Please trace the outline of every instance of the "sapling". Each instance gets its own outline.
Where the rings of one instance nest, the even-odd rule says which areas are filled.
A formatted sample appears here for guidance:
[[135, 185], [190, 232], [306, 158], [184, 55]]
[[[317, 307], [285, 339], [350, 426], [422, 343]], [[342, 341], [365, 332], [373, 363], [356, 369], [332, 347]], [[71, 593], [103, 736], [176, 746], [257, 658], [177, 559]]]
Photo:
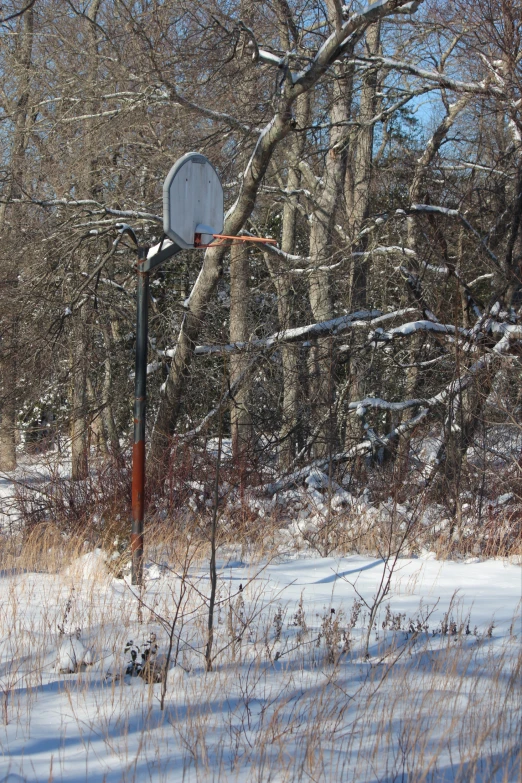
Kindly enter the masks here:
[[164, 710], [165, 701], [167, 689], [167, 679], [174, 646], [174, 642], [176, 639], [176, 646], [174, 660], [176, 665], [178, 662], [181, 636], [178, 630], [178, 623], [183, 623], [183, 608], [185, 605], [188, 589], [188, 570], [193, 558], [189, 548], [187, 548], [179, 581], [179, 592], [176, 596], [174, 589], [170, 591], [174, 602], [174, 614], [167, 625], [167, 633], [168, 635], [166, 656], [162, 674], [160, 700], [160, 709]]
[[[146, 601], [143, 589], [138, 594], [132, 593], [138, 600], [140, 607], [139, 616], [142, 617], [144, 610], [148, 611], [150, 619], [157, 621], [167, 634], [167, 639], [165, 652], [160, 661], [156, 636], [152, 632], [142, 647], [135, 645], [133, 641], [128, 642], [125, 651], [129, 656], [126, 666], [126, 674], [140, 676], [147, 682], [161, 683], [160, 696], [160, 709], [164, 710], [167, 691], [168, 675], [172, 659], [177, 666], [182, 639], [181, 635], [186, 615], [192, 615], [194, 611], [186, 611], [186, 607], [191, 591], [201, 597], [201, 606], [204, 606], [204, 599], [195, 583], [189, 580], [189, 570], [199, 552], [198, 545], [194, 546], [188, 538], [184, 542], [184, 555], [179, 558], [179, 549], [177, 559], [181, 559], [181, 566], [179, 570], [163, 563], [162, 569], [176, 578], [175, 584], [170, 588], [168, 606], [161, 611], [156, 604], [152, 605]], [[159, 568], [160, 563], [152, 561]], [[173, 613], [169, 610], [173, 604]]]
[[220, 468], [222, 448], [222, 411], [220, 407], [219, 418], [219, 425], [218, 448], [216, 462], [216, 468], [210, 537], [211, 552], [209, 568], [210, 572], [210, 590], [208, 616], [208, 632], [205, 656], [206, 672], [212, 671], [213, 660], [212, 655], [212, 650], [214, 638], [214, 612], [216, 599], [217, 585], [217, 575], [216, 558], [218, 506], [219, 500], [219, 490]]
[[[352, 586], [361, 602], [365, 606], [369, 613], [364, 645], [364, 658], [369, 659], [369, 649], [372, 630], [376, 627], [376, 620], [379, 609], [383, 603], [390, 598], [392, 580], [399, 558], [405, 549], [418, 521], [418, 515], [407, 516], [402, 523], [398, 524], [397, 504], [394, 503], [388, 530], [388, 536], [385, 542], [386, 550], [380, 552], [383, 563], [383, 569], [377, 590], [370, 600], [365, 599], [357, 589], [355, 583], [351, 582], [343, 576], [342, 578]], [[397, 531], [397, 536], [394, 540]]]
[[71, 586], [71, 592], [65, 606], [62, 620], [61, 624], [58, 624], [57, 626], [60, 636], [64, 636], [66, 633], [66, 629], [68, 618], [72, 608], [73, 596], [75, 588]]

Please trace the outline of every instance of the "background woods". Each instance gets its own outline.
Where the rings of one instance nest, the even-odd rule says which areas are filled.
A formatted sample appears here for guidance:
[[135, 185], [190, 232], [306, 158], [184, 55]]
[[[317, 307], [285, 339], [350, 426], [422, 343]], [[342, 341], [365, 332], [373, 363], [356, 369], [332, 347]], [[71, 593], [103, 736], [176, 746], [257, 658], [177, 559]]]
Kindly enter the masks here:
[[[227, 473], [233, 485], [273, 494], [304, 481], [312, 469], [345, 486], [387, 485], [408, 496], [428, 492], [447, 505], [454, 528], [459, 526], [462, 491], [493, 493], [500, 478], [486, 473], [493, 429], [503, 424], [515, 431], [520, 419], [520, 281], [522, 197], [521, 9], [514, 0], [319, 2], [313, 0], [150, 2], [37, 0], [31, 7], [4, 3], [0, 31], [0, 229], [2, 233], [0, 279], [0, 469], [12, 470], [17, 453], [71, 443], [73, 479], [84, 480], [100, 454], [117, 462], [130, 443], [136, 260], [122, 229], [130, 223], [145, 245], [162, 239], [162, 183], [174, 160], [191, 149], [203, 152], [216, 165], [225, 187], [227, 235], [244, 232], [277, 238], [277, 247], [233, 247], [184, 252], [153, 278], [151, 287], [149, 365], [149, 464], [159, 494], [177, 503], [181, 465], [209, 458], [208, 440], [219, 435], [232, 440]], [[520, 466], [506, 458], [502, 482], [517, 495]], [[428, 438], [434, 446], [429, 461], [422, 450]], [[468, 465], [470, 449], [483, 451]]]

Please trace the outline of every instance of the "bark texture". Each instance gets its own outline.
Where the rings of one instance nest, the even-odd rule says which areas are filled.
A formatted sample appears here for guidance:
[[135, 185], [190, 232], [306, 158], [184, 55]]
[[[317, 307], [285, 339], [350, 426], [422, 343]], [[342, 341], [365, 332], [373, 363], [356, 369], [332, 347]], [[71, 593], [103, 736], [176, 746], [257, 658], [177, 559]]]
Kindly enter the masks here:
[[2, 265], [2, 276], [5, 275], [4, 290], [11, 291], [10, 301], [1, 316], [0, 355], [0, 470], [13, 470], [16, 466], [17, 341], [18, 321], [15, 302], [21, 259], [16, 249], [22, 232], [20, 211], [9, 206], [9, 202], [22, 198], [25, 175], [25, 158], [32, 119], [29, 112], [31, 88], [34, 30], [34, 8], [29, 8], [20, 23], [19, 54], [17, 58], [15, 76], [19, 81], [18, 95], [14, 111], [14, 128], [10, 153], [11, 158], [8, 170], [8, 184], [6, 198], [0, 207], [0, 232], [9, 255]]

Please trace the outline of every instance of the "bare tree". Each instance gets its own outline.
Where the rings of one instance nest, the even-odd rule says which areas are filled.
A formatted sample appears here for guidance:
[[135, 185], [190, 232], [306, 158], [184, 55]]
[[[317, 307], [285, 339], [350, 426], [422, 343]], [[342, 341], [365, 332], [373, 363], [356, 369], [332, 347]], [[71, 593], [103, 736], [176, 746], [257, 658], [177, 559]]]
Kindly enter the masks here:
[[[363, 34], [370, 23], [408, 5], [401, 0], [386, 0], [386, 2], [366, 8], [363, 13], [350, 15], [347, 20], [339, 24], [319, 49], [311, 63], [295, 74], [284, 63], [284, 58], [276, 59], [275, 63], [285, 70], [276, 98], [276, 111], [259, 136], [248, 164], [243, 174], [238, 197], [226, 216], [224, 232], [231, 236], [242, 229], [254, 209], [256, 197], [272, 156], [280, 142], [293, 130], [294, 122], [292, 110], [297, 98], [312, 89], [318, 82], [353, 45]], [[224, 253], [223, 248], [212, 248], [207, 250], [202, 268], [188, 300], [188, 308], [178, 339], [176, 352], [165, 388], [165, 393], [160, 404], [151, 446], [152, 464], [164, 474], [165, 468], [165, 457], [169, 452], [171, 438], [175, 430], [181, 404], [183, 383], [186, 379], [205, 309], [219, 279]], [[326, 313], [328, 309], [328, 293], [315, 277], [311, 290], [311, 301], [316, 313]], [[258, 47], [258, 57], [273, 62], [275, 58]], [[321, 235], [325, 227], [321, 224]]]
[[12, 54], [12, 63], [16, 81], [15, 94], [11, 96], [9, 109], [12, 125], [12, 133], [8, 160], [4, 202], [0, 206], [0, 230], [4, 238], [7, 255], [2, 266], [4, 296], [6, 304], [2, 309], [0, 376], [2, 386], [1, 395], [0, 432], [0, 470], [12, 470], [16, 465], [16, 445], [15, 441], [17, 396], [16, 392], [18, 320], [13, 300], [18, 284], [21, 257], [17, 248], [23, 227], [23, 218], [19, 209], [9, 207], [9, 202], [22, 198], [25, 181], [25, 156], [31, 130], [32, 119], [30, 109], [31, 87], [33, 64], [34, 11], [32, 4], [17, 22], [14, 32], [14, 46]]

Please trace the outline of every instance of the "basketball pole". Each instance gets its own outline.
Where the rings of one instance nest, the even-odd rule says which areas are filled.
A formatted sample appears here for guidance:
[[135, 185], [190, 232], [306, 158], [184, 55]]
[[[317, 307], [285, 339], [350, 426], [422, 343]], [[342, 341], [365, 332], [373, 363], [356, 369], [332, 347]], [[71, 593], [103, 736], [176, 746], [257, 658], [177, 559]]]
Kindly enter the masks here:
[[[245, 241], [263, 243], [275, 243], [274, 239], [250, 236], [231, 236], [218, 233], [224, 226], [224, 216], [223, 187], [216, 171], [208, 159], [199, 153], [191, 152], [181, 157], [171, 169], [163, 185], [163, 238], [155, 249], [140, 246], [134, 230], [128, 224], [117, 224], [121, 233], [129, 235], [138, 253], [137, 276], [137, 302], [134, 415], [134, 434], [132, 468], [131, 584], [141, 586], [143, 582], [144, 527], [146, 466], [145, 440], [146, 436], [146, 390], [148, 343], [148, 307], [149, 273], [158, 266], [183, 250], [221, 245], [230, 241]], [[212, 239], [211, 244], [202, 244], [202, 238], [208, 234]], [[163, 247], [165, 239], [169, 241], [167, 247]]]
[[147, 258], [148, 248], [139, 247], [138, 252], [137, 277], [137, 303], [135, 371], [134, 428], [134, 435], [132, 465], [132, 520], [131, 543], [131, 581], [133, 585], [141, 585], [143, 576], [143, 536], [144, 514], [145, 470], [145, 434], [146, 412], [146, 384], [147, 372], [149, 272], [142, 269], [143, 263]]
[[[201, 234], [209, 234], [215, 238], [213, 226], [221, 230], [224, 224], [223, 211], [223, 190], [218, 174], [208, 159], [199, 153], [191, 152], [183, 156], [172, 167], [163, 185], [163, 237], [156, 249], [140, 246], [135, 231], [126, 224], [117, 224], [121, 233], [129, 235], [138, 253], [137, 274], [137, 303], [135, 371], [134, 426], [132, 469], [131, 583], [142, 587], [143, 579], [146, 462], [145, 442], [146, 436], [146, 390], [148, 347], [148, 317], [149, 275], [152, 270], [183, 250], [197, 247], [196, 238], [201, 242]], [[163, 247], [165, 238], [169, 241], [167, 247]]]
[[146, 432], [146, 393], [148, 342], [148, 321], [149, 275], [152, 270], [181, 251], [180, 247], [173, 243], [166, 248], [149, 257], [149, 248], [139, 246], [135, 234], [129, 227], [124, 230], [130, 235], [137, 246], [138, 255], [137, 272], [136, 335], [135, 370], [134, 427], [134, 434], [132, 460], [132, 493], [131, 560], [131, 584], [141, 586], [143, 581], [143, 560], [146, 460], [145, 444]]

